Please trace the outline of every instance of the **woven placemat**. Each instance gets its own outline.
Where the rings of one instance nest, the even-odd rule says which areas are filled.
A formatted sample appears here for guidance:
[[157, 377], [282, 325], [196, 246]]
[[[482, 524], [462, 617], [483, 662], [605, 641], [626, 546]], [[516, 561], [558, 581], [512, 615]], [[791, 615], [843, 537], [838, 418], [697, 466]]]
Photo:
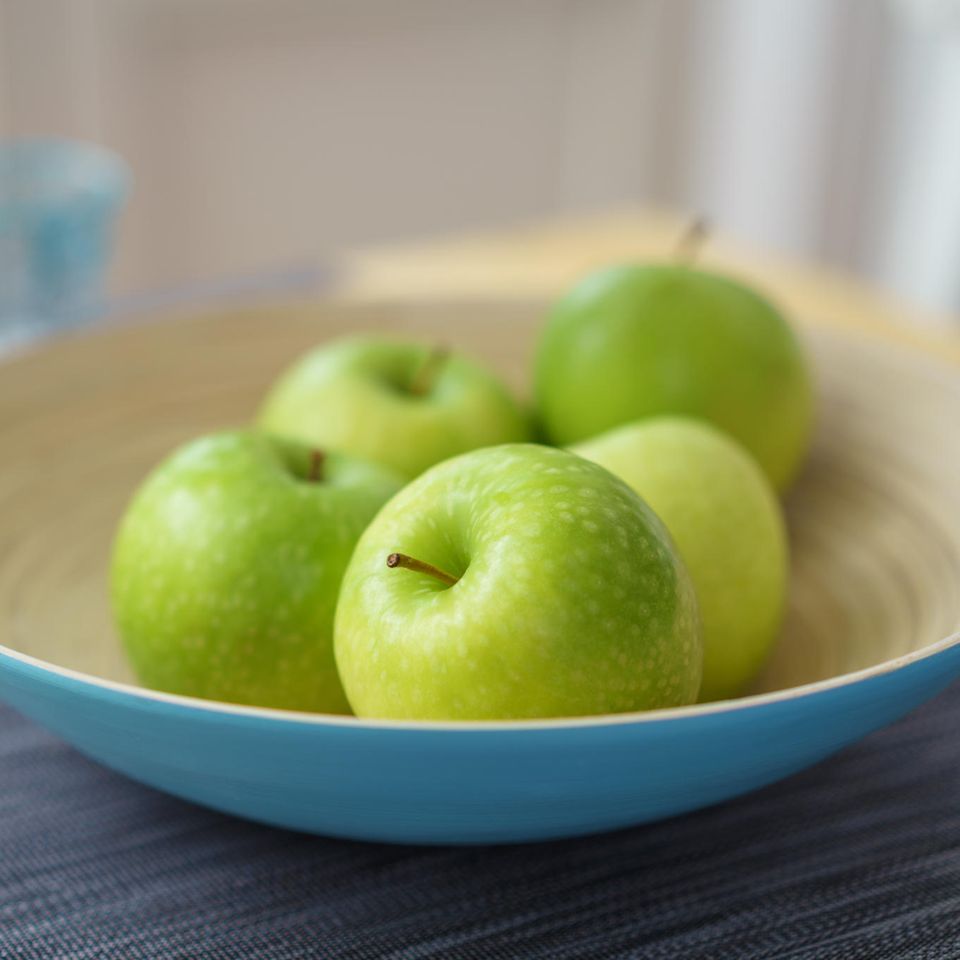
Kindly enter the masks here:
[[107, 771], [6, 708], [0, 711], [0, 957], [21, 960], [60, 958], [300, 960], [304, 958], [505, 960], [511, 958], [734, 958], [960, 958], [960, 685], [923, 710], [803, 774], [740, 800], [681, 818], [597, 837], [529, 846], [473, 848], [411, 848], [322, 839], [251, 824], [178, 801]]

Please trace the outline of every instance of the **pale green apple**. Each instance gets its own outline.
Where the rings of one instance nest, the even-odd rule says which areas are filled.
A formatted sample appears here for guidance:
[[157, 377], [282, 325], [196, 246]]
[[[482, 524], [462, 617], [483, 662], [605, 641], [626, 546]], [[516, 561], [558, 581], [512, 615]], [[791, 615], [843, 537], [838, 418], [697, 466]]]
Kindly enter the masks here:
[[700, 701], [724, 699], [740, 694], [761, 666], [777, 636], [782, 617], [787, 584], [788, 552], [783, 513], [774, 491], [754, 460], [730, 437], [707, 424], [686, 418], [662, 417], [620, 427], [572, 449], [618, 475], [648, 503], [666, 525], [688, 569], [697, 592], [703, 625], [704, 663]]
[[778, 490], [788, 487], [808, 448], [813, 406], [810, 377], [802, 346], [782, 315], [760, 294], [729, 278], [682, 265], [629, 265], [605, 269], [587, 277], [555, 306], [542, 336], [536, 363], [535, 390], [539, 412], [551, 441], [567, 446], [628, 422], [659, 414], [683, 414], [710, 421], [733, 436], [752, 453]]
[[270, 392], [257, 418], [260, 425], [272, 432], [384, 463], [411, 478], [441, 460], [480, 447], [529, 439], [529, 420], [502, 384], [491, 373], [469, 359], [420, 343], [395, 341], [377, 337], [353, 337], [326, 344], [306, 355], [281, 377]]
[[385, 506], [362, 536], [344, 579], [335, 624], [335, 654], [347, 697], [358, 716], [389, 718], [479, 720], [590, 715], [688, 704], [699, 690], [702, 653], [699, 617], [691, 581], [662, 524], [636, 494], [606, 470], [568, 452], [528, 443], [478, 450], [441, 463], [407, 486]]
[[244, 430], [203, 437], [178, 450], [148, 477], [128, 507], [114, 545], [111, 584], [115, 618], [128, 655], [141, 682], [159, 690], [245, 704], [325, 712], [349, 712], [336, 671], [332, 646], [333, 617], [341, 579], [358, 537], [379, 508], [402, 484], [389, 469], [332, 452], [325, 456], [305, 446]]

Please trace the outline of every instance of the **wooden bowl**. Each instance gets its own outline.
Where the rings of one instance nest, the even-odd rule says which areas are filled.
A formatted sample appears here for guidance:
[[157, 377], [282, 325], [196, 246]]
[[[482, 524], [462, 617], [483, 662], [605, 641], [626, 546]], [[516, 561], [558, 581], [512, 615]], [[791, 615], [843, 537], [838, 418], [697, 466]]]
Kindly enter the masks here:
[[857, 334], [806, 329], [818, 381], [819, 423], [810, 461], [787, 501], [794, 564], [788, 617], [779, 643], [750, 697], [724, 703], [601, 718], [488, 724], [388, 723], [249, 708], [157, 693], [134, 685], [111, 623], [104, 580], [112, 535], [129, 497], [146, 472], [175, 445], [199, 433], [247, 422], [272, 379], [296, 354], [333, 335], [362, 330], [413, 333], [456, 345], [489, 362], [522, 391], [540, 312], [526, 306], [452, 305], [362, 307], [330, 304], [239, 311], [146, 323], [67, 338], [0, 366], [0, 696], [108, 765], [173, 793], [260, 820], [318, 832], [397, 841], [456, 842], [529, 839], [576, 834], [639, 822], [716, 802], [795, 771], [900, 715], [946, 686], [960, 668], [960, 373], [920, 350]]

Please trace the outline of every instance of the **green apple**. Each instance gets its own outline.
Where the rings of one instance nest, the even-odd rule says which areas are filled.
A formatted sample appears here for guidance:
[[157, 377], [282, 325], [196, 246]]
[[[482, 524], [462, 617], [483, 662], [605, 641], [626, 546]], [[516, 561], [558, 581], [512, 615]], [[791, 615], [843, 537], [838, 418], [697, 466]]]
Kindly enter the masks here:
[[777, 496], [753, 459], [731, 437], [700, 421], [665, 416], [622, 427], [573, 448], [579, 454], [607, 468], [621, 478], [649, 504], [669, 530], [696, 588], [703, 625], [704, 661], [700, 701], [723, 699], [740, 694], [760, 667], [777, 636], [783, 612], [787, 582], [788, 554], [784, 520]]
[[357, 539], [379, 508], [401, 485], [400, 479], [384, 467], [333, 453], [324, 457], [305, 446], [246, 430], [203, 437], [181, 448], [150, 475], [130, 503], [115, 540], [111, 576], [111, 594], [117, 625], [135, 672], [146, 686], [170, 692], [261, 706], [340, 713], [349, 711], [336, 671], [332, 645], [333, 618], [340, 582]]
[[443, 459], [480, 447], [529, 439], [529, 421], [501, 383], [485, 369], [466, 358], [419, 343], [393, 341], [374, 337], [354, 337], [327, 344], [306, 355], [281, 377], [267, 397], [258, 418], [259, 425], [274, 433], [385, 463], [410, 478]]
[[683, 414], [711, 422], [732, 435], [755, 456], [777, 490], [785, 490], [794, 476], [808, 447], [813, 407], [810, 376], [802, 348], [783, 316], [761, 295], [730, 278], [680, 265], [626, 265], [607, 269], [587, 277], [554, 307], [542, 336], [536, 361], [535, 390], [540, 415], [552, 441], [563, 446], [578, 442], [620, 425], [657, 414]]
[[699, 689], [702, 653], [699, 618], [692, 583], [662, 524], [636, 494], [606, 470], [568, 452], [528, 443], [478, 450], [441, 463], [407, 486], [385, 506], [362, 536], [345, 575], [335, 622], [335, 656], [350, 704], [359, 716], [412, 719], [486, 720], [587, 715], [687, 704], [694, 700]]

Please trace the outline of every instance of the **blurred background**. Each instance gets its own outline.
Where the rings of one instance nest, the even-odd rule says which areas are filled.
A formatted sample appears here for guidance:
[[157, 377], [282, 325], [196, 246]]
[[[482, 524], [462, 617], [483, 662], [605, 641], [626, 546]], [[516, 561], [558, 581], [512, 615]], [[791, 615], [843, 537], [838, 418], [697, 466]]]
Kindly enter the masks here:
[[120, 226], [109, 289], [117, 296], [221, 278], [312, 267], [344, 248], [495, 230], [506, 226], [625, 208], [702, 212], [725, 233], [754, 246], [849, 271], [916, 305], [944, 312], [960, 310], [960, 0], [269, 0], [0, 0], [0, 137], [57, 136], [95, 141], [121, 154], [133, 172], [133, 186]]

